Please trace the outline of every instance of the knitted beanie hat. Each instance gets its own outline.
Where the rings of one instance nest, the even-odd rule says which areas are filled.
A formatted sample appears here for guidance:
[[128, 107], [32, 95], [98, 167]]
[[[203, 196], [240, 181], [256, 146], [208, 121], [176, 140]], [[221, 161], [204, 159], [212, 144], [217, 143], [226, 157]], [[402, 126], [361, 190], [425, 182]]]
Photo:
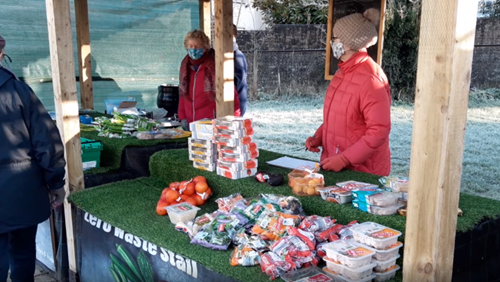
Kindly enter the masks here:
[[359, 13], [356, 13], [345, 16], [337, 20], [334, 26], [333, 31], [334, 37], [338, 37], [341, 43], [342, 43], [354, 50], [359, 50], [363, 48], [367, 48], [375, 44], [377, 41], [372, 39], [378, 39], [378, 33], [375, 26], [378, 24], [379, 18], [379, 12], [377, 9], [371, 8], [366, 10], [363, 14]]
[[0, 52], [3, 48], [4, 50], [4, 48], [6, 44], [5, 39], [4, 41], [3, 37], [0, 36]]

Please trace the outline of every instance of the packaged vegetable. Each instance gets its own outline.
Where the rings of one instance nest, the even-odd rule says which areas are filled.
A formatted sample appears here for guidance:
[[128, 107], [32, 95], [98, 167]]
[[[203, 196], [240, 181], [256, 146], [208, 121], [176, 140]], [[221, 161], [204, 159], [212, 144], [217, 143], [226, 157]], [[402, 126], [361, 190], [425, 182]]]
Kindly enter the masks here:
[[352, 196], [357, 199], [368, 204], [377, 206], [381, 207], [385, 207], [393, 205], [398, 203], [398, 200], [400, 196], [398, 193], [396, 193], [385, 191], [368, 191], [356, 190], [352, 190]]
[[345, 188], [349, 190], [354, 190], [362, 188], [369, 188], [378, 189], [378, 185], [369, 183], [355, 181], [351, 180], [352, 181], [348, 181], [336, 183], [336, 186], [338, 186], [342, 188]]

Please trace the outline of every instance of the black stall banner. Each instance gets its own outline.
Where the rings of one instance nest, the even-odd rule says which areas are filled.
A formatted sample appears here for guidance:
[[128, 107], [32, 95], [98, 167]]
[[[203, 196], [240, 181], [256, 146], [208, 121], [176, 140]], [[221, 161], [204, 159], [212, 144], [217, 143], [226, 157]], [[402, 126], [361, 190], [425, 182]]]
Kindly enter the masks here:
[[78, 233], [79, 238], [80, 282], [110, 281], [125, 282], [152, 282], [157, 281], [162, 282], [166, 281], [171, 282], [180, 281], [184, 282], [197, 281], [215, 281], [228, 282], [233, 280], [209, 269], [193, 260], [156, 245], [141, 238], [109, 224], [90, 214], [82, 211], [80, 222], [81, 227]]

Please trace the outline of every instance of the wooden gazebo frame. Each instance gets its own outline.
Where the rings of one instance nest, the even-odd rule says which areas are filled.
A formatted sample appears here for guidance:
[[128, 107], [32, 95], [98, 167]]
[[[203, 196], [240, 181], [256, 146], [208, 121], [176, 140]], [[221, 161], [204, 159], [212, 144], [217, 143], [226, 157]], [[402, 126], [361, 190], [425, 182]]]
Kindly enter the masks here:
[[[477, 2], [469, 0], [422, 0], [422, 6], [414, 120], [410, 168], [410, 187], [406, 228], [403, 277], [405, 281], [451, 281], [463, 152], [466, 118], [477, 12]], [[79, 114], [75, 77], [69, 0], [46, 0], [52, 73], [57, 122], [65, 147], [67, 162], [67, 179], [65, 187], [68, 194], [84, 189], [84, 182], [81, 157]], [[233, 90], [232, 1], [215, 0], [215, 43], [217, 71], [217, 116], [233, 114]], [[75, 6], [77, 38], [81, 92], [81, 108], [93, 109], [91, 71], [91, 56], [87, 0], [74, 0]], [[78, 281], [74, 227], [74, 208], [65, 200], [66, 227], [71, 281]], [[210, 1], [200, 0], [200, 28], [210, 35]]]

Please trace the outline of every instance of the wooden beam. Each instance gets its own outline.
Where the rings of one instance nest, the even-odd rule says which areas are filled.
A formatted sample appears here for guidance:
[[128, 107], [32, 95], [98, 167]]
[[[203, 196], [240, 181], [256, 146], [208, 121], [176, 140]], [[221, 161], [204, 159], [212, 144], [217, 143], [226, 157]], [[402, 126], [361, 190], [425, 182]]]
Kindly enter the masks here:
[[81, 104], [81, 109], [94, 109], [92, 76], [91, 57], [90, 35], [89, 30], [88, 5], [87, 0], [74, 0], [74, 3], [76, 26], [77, 48], [78, 52], [79, 76]]
[[[76, 88], [72, 38], [72, 31], [70, 17], [70, 9], [69, 0], [46, 0], [46, 6], [50, 51], [53, 87], [54, 91], [54, 97], [57, 119], [57, 125], [61, 134], [65, 150], [65, 155], [67, 163], [66, 170], [66, 178], [65, 191], [69, 196], [72, 192], [84, 189], [84, 185], [83, 170], [82, 166], [78, 101]], [[69, 266], [71, 274], [71, 278], [75, 278], [77, 273], [77, 269], [75, 231], [74, 225], [75, 221], [74, 210], [66, 199], [64, 205], [68, 253]]]
[[199, 0], [199, 8], [200, 26], [200, 30], [203, 30], [208, 37], [212, 40], [211, 27], [211, 4], [210, 0]]
[[477, 10], [477, 1], [463, 0], [451, 0], [445, 1], [423, 0], [421, 20], [414, 120], [411, 155], [409, 196], [404, 255], [403, 281], [451, 281], [459, 195], [466, 119]]
[[216, 99], [217, 105], [216, 116], [220, 117], [228, 115], [234, 115], [234, 61], [232, 15], [233, 7], [232, 1], [220, 0], [215, 0], [215, 41], [214, 41], [216, 61]]

